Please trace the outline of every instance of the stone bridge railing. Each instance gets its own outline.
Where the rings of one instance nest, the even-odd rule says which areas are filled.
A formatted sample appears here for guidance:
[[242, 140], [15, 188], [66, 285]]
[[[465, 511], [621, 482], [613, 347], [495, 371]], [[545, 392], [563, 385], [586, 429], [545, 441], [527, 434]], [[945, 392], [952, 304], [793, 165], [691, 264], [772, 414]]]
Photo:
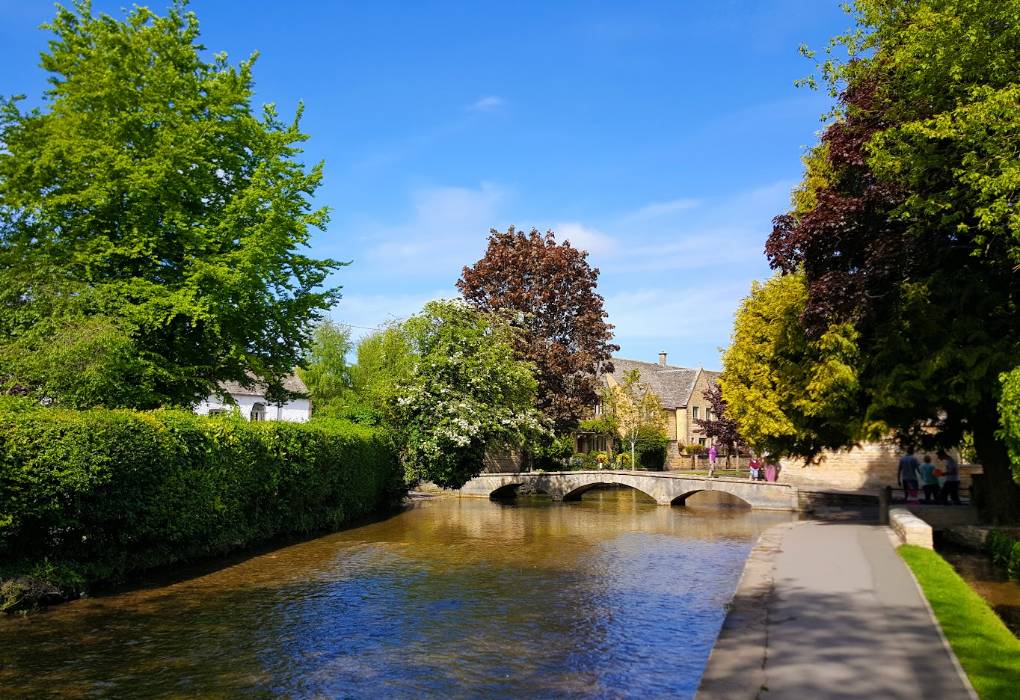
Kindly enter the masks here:
[[462, 496], [493, 497], [511, 493], [521, 486], [544, 492], [556, 500], [577, 500], [587, 490], [600, 485], [624, 485], [645, 493], [661, 505], [683, 504], [689, 496], [702, 491], [715, 491], [727, 493], [740, 499], [757, 509], [781, 510], [798, 510], [798, 489], [791, 484], [732, 478], [712, 478], [668, 472], [605, 470], [589, 471], [498, 473], [484, 473], [467, 482], [459, 491]]

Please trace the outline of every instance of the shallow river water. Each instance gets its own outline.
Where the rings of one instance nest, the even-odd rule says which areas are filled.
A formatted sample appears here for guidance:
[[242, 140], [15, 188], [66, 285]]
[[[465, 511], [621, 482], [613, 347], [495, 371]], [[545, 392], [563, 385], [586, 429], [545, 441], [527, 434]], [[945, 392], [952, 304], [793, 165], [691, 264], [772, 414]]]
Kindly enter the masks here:
[[449, 498], [417, 501], [393, 517], [250, 557], [170, 583], [73, 602], [37, 614], [0, 620], [0, 697], [424, 697], [692, 697], [753, 540], [764, 529], [794, 516], [715, 505], [659, 507], [636, 492], [623, 489], [588, 492], [581, 502], [563, 504], [537, 498], [508, 503]]

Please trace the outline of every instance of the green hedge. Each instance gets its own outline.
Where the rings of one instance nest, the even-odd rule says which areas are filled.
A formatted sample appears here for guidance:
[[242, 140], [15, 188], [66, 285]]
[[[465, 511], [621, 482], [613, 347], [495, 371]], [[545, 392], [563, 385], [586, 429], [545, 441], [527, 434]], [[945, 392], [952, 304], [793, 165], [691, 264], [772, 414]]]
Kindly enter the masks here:
[[238, 418], [202, 417], [184, 411], [66, 410], [36, 407], [21, 401], [0, 401], [0, 581], [6, 580], [7, 607], [14, 603], [11, 581], [18, 578], [39, 590], [39, 581], [55, 584], [63, 595], [73, 595], [95, 584], [121, 580], [136, 572], [201, 557], [214, 556], [274, 538], [332, 529], [384, 507], [401, 496], [404, 484], [391, 443], [381, 430], [331, 420], [306, 424], [278, 422], [249, 423]]
[[1020, 579], [1020, 541], [1007, 533], [997, 530], [993, 530], [988, 535], [985, 546], [995, 562], [1007, 569], [1008, 573], [1011, 577]]

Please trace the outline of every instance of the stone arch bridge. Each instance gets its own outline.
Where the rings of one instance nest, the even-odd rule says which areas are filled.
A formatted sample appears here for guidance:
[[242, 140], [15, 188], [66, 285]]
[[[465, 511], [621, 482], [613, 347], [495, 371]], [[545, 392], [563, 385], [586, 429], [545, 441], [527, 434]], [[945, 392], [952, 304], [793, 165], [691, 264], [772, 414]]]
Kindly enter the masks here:
[[791, 484], [722, 477], [712, 478], [667, 472], [608, 470], [587, 471], [498, 473], [484, 473], [468, 481], [459, 491], [462, 496], [481, 497], [498, 497], [512, 494], [521, 486], [546, 493], [555, 500], [579, 500], [583, 493], [597, 486], [612, 485], [628, 486], [644, 493], [661, 505], [681, 505], [693, 494], [705, 491], [715, 491], [729, 494], [749, 504], [752, 508], [774, 510], [798, 510], [798, 489]]

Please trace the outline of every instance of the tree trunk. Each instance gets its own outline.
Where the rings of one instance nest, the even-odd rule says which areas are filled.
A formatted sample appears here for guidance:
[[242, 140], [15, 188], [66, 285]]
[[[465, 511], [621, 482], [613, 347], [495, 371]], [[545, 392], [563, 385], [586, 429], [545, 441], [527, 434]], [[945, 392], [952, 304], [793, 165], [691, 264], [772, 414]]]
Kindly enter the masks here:
[[974, 430], [974, 445], [984, 473], [981, 503], [981, 518], [995, 524], [1020, 522], [1020, 490], [1013, 478], [1013, 472], [1006, 446], [1003, 442], [995, 437], [998, 415], [993, 413], [994, 418], [986, 418], [980, 421], [980, 426]]

